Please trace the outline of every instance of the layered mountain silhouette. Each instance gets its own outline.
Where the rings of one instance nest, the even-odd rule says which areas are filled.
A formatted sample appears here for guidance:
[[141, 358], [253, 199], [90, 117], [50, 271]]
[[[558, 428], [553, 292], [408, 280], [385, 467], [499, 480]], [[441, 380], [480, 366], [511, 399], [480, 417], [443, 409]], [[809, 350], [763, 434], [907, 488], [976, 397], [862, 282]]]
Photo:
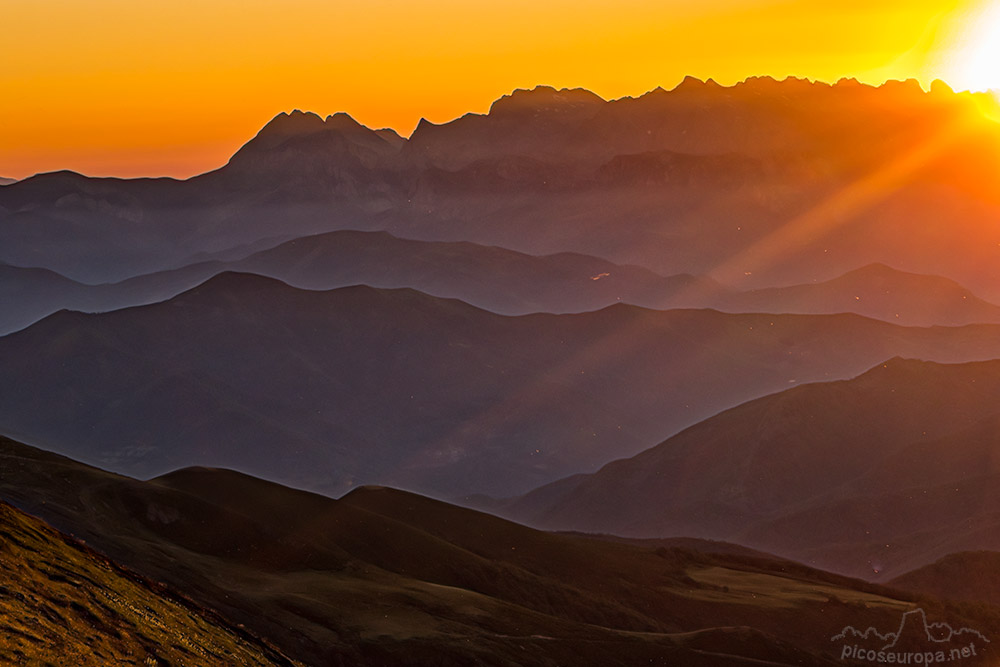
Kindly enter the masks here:
[[17, 267], [0, 264], [0, 292], [4, 306], [3, 310], [0, 314], [0, 335], [23, 328], [65, 307], [90, 301], [88, 286], [69, 279], [50, 270]]
[[[39, 515], [138, 572], [170, 586], [181, 585], [187, 596], [231, 624], [239, 624], [304, 664], [524, 664], [632, 665], [636, 664], [735, 665], [829, 665], [838, 657], [827, 638], [849, 624], [892, 626], [914, 604], [909, 595], [723, 545], [687, 540], [687, 548], [642, 546], [587, 537], [540, 532], [481, 513], [384, 487], [361, 487], [337, 501], [225, 470], [191, 467], [142, 483], [5, 439], [0, 439], [0, 498]], [[950, 606], [928, 599], [922, 602], [930, 614], [989, 632], [1000, 630], [992, 616], [972, 607]], [[76, 580], [69, 561], [54, 571], [62, 578]], [[78, 593], [101, 599], [103, 588], [82, 587]]]
[[996, 549], [997, 473], [995, 435], [1000, 415], [994, 398], [1000, 387], [1000, 361], [946, 365], [895, 358], [852, 380], [801, 386], [736, 407], [692, 427], [633, 458], [612, 462], [595, 474], [567, 479], [517, 500], [509, 513], [540, 526], [641, 536], [688, 535], [733, 541], [834, 570], [872, 578], [891, 578], [957, 550]]
[[9, 185], [14, 183], [17, 182], [16, 179], [0, 177], [0, 186]]
[[[849, 627], [857, 650], [893, 631], [908, 647], [947, 627], [1000, 637], [989, 572], [1000, 538], [996, 434], [1000, 428], [999, 131], [981, 112], [992, 98], [909, 81], [878, 86], [755, 78], [730, 87], [689, 78], [672, 90], [609, 101], [581, 88], [516, 90], [480, 113], [437, 124], [422, 121], [410, 137], [364, 127], [346, 114], [280, 113], [217, 170], [185, 180], [92, 178], [63, 170], [0, 185], [0, 432], [48, 451], [0, 438], [0, 552], [14, 564], [0, 588], [4, 630], [0, 662], [128, 661], [178, 664], [581, 665], [685, 664], [830, 665], [849, 659], [829, 638]], [[442, 502], [450, 498], [506, 519]]]
[[0, 315], [0, 335], [19, 330], [61, 309], [102, 312], [167, 300], [225, 271], [239, 271], [275, 278], [300, 288], [322, 290], [361, 284], [382, 288], [411, 288], [436, 296], [458, 299], [492, 312], [508, 315], [585, 312], [620, 303], [658, 309], [685, 308], [714, 308], [728, 312], [747, 312], [836, 314], [850, 312], [903, 325], [942, 326], [1000, 322], [1000, 309], [946, 278], [905, 273], [880, 265], [867, 266], [828, 282], [739, 292], [711, 280], [688, 275], [661, 276], [641, 267], [616, 265], [596, 257], [567, 253], [539, 257], [500, 248], [455, 242], [430, 242], [401, 239], [383, 232], [338, 231], [300, 238], [233, 260], [216, 259], [109, 284], [85, 285], [50, 271], [0, 265], [0, 285], [6, 307]]
[[145, 477], [190, 464], [231, 467], [311, 489], [338, 494], [360, 483], [387, 483], [446, 497], [480, 493], [508, 497], [572, 473], [591, 471], [613, 459], [638, 453], [652, 442], [743, 401], [809, 381], [849, 377], [894, 354], [952, 362], [1000, 357], [1000, 330], [994, 324], [954, 328], [905, 328], [856, 316], [734, 315], [708, 310], [653, 311], [622, 305], [587, 314], [505, 317], [410, 290], [378, 290], [362, 286], [322, 292], [307, 291], [254, 275], [225, 273], [165, 303], [94, 315], [62, 312], [0, 340], [0, 359], [9, 380], [0, 388], [0, 421], [8, 432], [114, 470]]
[[432, 295], [458, 299], [495, 313], [515, 315], [543, 312], [560, 313], [592, 311], [620, 302], [653, 307], [703, 307], [715, 303], [727, 290], [712, 281], [691, 276], [664, 277], [638, 267], [616, 265], [598, 258], [568, 253], [542, 257], [468, 243], [411, 241], [381, 232], [340, 231], [296, 239], [238, 260], [200, 262], [178, 269], [140, 276], [112, 284], [84, 285], [47, 270], [0, 266], [0, 285], [8, 307], [0, 317], [0, 335], [21, 329], [61, 309], [102, 312], [167, 300], [225, 271], [238, 271], [276, 278], [300, 288], [322, 290], [362, 284], [374, 287], [413, 288]]
[[604, 101], [587, 91], [544, 88], [514, 92], [483, 115], [471, 114], [442, 125], [421, 123], [410, 138], [362, 127], [343, 113], [325, 118], [309, 113], [279, 114], [218, 171], [180, 182], [167, 179], [91, 179], [67, 172], [37, 175], [0, 191], [0, 261], [17, 266], [47, 268], [84, 283], [111, 282], [190, 264], [195, 257], [343, 229], [385, 231], [410, 239], [475, 242], [537, 255], [574, 252], [648, 269], [661, 275], [698, 274], [743, 289], [821, 282], [874, 263], [953, 279], [989, 301], [1000, 301], [1000, 292], [991, 270], [998, 241], [996, 199], [990, 175], [998, 164], [996, 134], [980, 113], [984, 98], [937, 88], [925, 94], [915, 82], [887, 84], [877, 88], [846, 80], [835, 85], [764, 78], [726, 87], [689, 79], [672, 91], [656, 90], [638, 98]]
[[745, 312], [818, 313], [851, 312], [878, 319], [912, 326], [959, 325], [978, 323], [996, 323], [1000, 307], [984, 301], [953, 281], [941, 277], [901, 272], [879, 263], [861, 268], [829, 281], [819, 283], [757, 290], [721, 296], [710, 303], [714, 307]]

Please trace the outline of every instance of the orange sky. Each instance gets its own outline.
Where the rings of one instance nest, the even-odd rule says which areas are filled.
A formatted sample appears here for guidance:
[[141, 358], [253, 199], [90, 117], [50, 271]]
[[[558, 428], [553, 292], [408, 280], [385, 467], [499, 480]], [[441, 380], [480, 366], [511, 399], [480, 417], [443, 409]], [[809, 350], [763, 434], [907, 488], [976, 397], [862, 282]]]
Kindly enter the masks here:
[[38, 172], [67, 168], [93, 175], [192, 175], [219, 166], [277, 112], [301, 107], [325, 115], [343, 110], [370, 127], [390, 126], [407, 135], [422, 116], [439, 123], [469, 111], [484, 112], [493, 100], [519, 86], [585, 87], [607, 98], [637, 95], [657, 86], [671, 87], [687, 74], [731, 84], [750, 75], [801, 76], [832, 81], [848, 75], [876, 84], [888, 78], [944, 79], [958, 89], [1000, 86], [1000, 68], [992, 81], [997, 52], [984, 44], [1000, 44], [1000, 14], [979, 0], [809, 0], [700, 0], [504, 0], [369, 0], [351, 3], [327, 0], [35, 0], [3, 5], [3, 38], [0, 42], [0, 175], [19, 178]]

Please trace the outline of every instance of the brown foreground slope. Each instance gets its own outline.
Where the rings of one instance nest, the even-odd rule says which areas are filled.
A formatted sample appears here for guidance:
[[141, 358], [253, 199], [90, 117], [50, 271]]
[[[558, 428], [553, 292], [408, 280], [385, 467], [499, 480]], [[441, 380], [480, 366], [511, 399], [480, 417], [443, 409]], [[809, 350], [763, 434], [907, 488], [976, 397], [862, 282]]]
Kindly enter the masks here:
[[921, 605], [931, 616], [1000, 636], [1000, 613], [972, 605], [947, 605], [771, 558], [703, 545], [706, 551], [638, 545], [537, 531], [495, 517], [404, 492], [374, 487], [360, 488], [339, 501], [223, 470], [186, 469], [146, 483], [114, 475], [4, 439], [0, 444], [0, 497], [27, 507], [151, 578], [163, 581], [280, 647], [287, 654], [311, 665], [751, 665], [830, 665], [839, 655], [829, 638], [848, 625], [892, 627], [904, 612]]
[[226, 626], [219, 617], [181, 601], [166, 591], [139, 577], [10, 505], [0, 501], [0, 560], [4, 564], [0, 581], [0, 664], [124, 665], [255, 666], [293, 664], [274, 650], [264, 646], [245, 632]]

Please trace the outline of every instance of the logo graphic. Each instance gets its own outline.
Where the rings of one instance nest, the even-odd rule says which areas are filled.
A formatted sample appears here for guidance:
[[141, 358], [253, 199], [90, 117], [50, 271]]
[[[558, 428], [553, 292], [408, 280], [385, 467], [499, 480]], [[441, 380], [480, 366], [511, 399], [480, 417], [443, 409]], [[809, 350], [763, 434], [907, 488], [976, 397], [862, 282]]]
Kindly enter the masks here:
[[983, 648], [991, 642], [977, 630], [965, 627], [956, 630], [946, 623], [929, 623], [923, 609], [918, 608], [904, 613], [897, 630], [883, 634], [872, 626], [862, 632], [851, 626], [847, 626], [838, 634], [831, 637], [831, 642], [840, 643], [840, 660], [883, 664], [912, 665], [930, 665], [972, 659], [983, 654]]

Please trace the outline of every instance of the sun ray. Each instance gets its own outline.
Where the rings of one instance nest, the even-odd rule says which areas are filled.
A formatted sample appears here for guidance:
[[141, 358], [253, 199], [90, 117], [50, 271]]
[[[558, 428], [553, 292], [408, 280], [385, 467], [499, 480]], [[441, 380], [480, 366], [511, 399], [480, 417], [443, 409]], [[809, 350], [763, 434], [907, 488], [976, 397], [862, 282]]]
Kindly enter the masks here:
[[907, 179], [962, 140], [968, 138], [976, 120], [963, 114], [912, 148], [841, 188], [760, 240], [739, 252], [709, 272], [712, 277], [728, 284], [738, 284], [744, 275], [763, 272], [792, 253], [827, 235], [840, 225], [856, 218], [857, 214], [885, 199], [905, 183]]

